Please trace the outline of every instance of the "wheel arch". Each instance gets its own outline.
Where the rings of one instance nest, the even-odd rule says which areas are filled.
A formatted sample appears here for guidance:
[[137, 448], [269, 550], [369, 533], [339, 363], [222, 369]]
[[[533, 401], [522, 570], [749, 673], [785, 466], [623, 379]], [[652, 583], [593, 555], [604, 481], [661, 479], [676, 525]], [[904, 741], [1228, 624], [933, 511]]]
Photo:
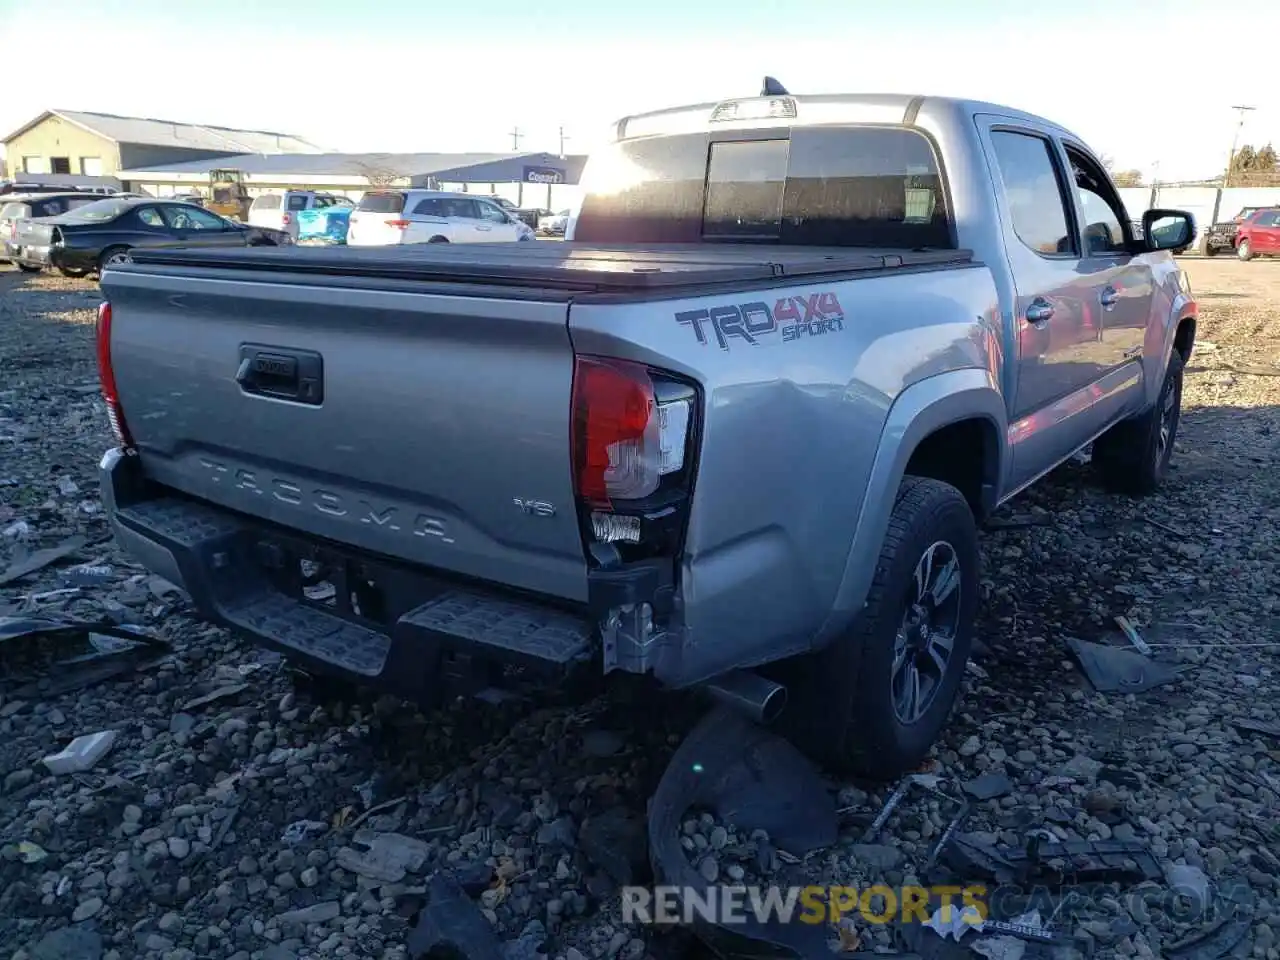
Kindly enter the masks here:
[[[904, 477], [912, 473], [958, 485], [978, 518], [990, 512], [998, 501], [1007, 462], [1007, 410], [995, 376], [986, 370], [970, 368], [938, 374], [907, 387], [895, 400], [888, 413], [877, 448], [844, 571], [829, 615], [815, 642], [820, 647], [842, 632], [862, 607], [871, 584], [898, 490]], [[970, 448], [975, 441], [980, 446], [976, 452]]]

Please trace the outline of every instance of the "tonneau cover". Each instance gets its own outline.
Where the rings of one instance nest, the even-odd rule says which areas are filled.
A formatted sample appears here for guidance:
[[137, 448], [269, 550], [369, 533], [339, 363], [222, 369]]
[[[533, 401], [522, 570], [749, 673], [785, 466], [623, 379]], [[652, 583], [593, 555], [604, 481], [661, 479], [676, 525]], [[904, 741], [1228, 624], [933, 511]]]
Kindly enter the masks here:
[[883, 270], [902, 267], [962, 264], [973, 261], [969, 250], [932, 250], [924, 251], [696, 243], [640, 247], [569, 242], [536, 241], [487, 244], [424, 244], [378, 247], [337, 247], [175, 248], [131, 251], [135, 264], [338, 276], [474, 283], [496, 286], [535, 286], [543, 289], [594, 292], [655, 291], [704, 283], [758, 282], [774, 279]]

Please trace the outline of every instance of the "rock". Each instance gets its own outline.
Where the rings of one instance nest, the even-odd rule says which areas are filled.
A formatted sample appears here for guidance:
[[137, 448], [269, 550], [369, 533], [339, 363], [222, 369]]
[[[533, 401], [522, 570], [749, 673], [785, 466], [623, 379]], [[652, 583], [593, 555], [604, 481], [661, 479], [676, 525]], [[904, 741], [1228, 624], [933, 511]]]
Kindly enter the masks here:
[[103, 943], [101, 935], [96, 931], [84, 926], [58, 928], [45, 934], [31, 949], [30, 956], [31, 960], [99, 960], [103, 953]]
[[26, 786], [31, 783], [35, 776], [34, 771], [30, 768], [22, 768], [11, 772], [5, 777], [4, 788], [4, 793], [12, 793]]
[[614, 732], [606, 730], [594, 730], [584, 734], [582, 743], [583, 751], [587, 756], [598, 758], [605, 758], [613, 756], [623, 749], [625, 742], [623, 738]]
[[981, 742], [976, 735], [970, 735], [962, 744], [958, 750], [959, 755], [966, 758], [975, 756], [981, 749]]
[[170, 854], [174, 859], [181, 860], [185, 859], [190, 853], [190, 842], [181, 837], [173, 836], [168, 838], [167, 843], [167, 848]]
[[599, 867], [618, 885], [625, 886], [643, 882], [650, 872], [646, 826], [642, 819], [617, 808], [587, 819], [583, 824], [578, 839], [579, 848], [590, 861]]
[[1086, 780], [1093, 780], [1103, 767], [1102, 763], [1082, 754], [1077, 754], [1061, 767], [1060, 773], [1064, 776]]
[[720, 869], [717, 859], [714, 855], [709, 854], [703, 859], [699, 865], [699, 874], [709, 883], [715, 883], [719, 877]]
[[876, 870], [881, 871], [894, 869], [903, 862], [903, 854], [897, 847], [883, 844], [867, 844], [857, 843], [850, 846], [850, 856], [853, 861], [864, 864]]
[[278, 914], [275, 919], [278, 924], [292, 923], [305, 925], [326, 922], [334, 919], [341, 915], [341, 907], [337, 900], [321, 902], [305, 907]]
[[102, 898], [94, 896], [80, 902], [75, 908], [72, 914], [72, 919], [76, 924], [94, 917], [103, 909], [104, 905]]

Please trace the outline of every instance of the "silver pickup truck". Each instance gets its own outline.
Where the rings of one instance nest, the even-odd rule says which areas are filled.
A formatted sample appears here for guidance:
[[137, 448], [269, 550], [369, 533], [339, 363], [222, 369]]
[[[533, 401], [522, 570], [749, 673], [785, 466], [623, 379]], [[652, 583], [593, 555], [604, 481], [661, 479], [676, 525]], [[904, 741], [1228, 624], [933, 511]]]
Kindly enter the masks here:
[[149, 250], [105, 271], [97, 341], [105, 396], [119, 445], [101, 461], [102, 496], [121, 544], [149, 568], [186, 588], [203, 614], [317, 669], [426, 701], [580, 667], [649, 675], [668, 688], [700, 687], [785, 730], [832, 768], [886, 777], [920, 762], [948, 718], [970, 649], [979, 594], [978, 524], [995, 508], [1089, 443], [1104, 480], [1134, 494], [1154, 489], [1166, 472], [1177, 427], [1183, 369], [1195, 337], [1197, 307], [1170, 253], [1195, 232], [1188, 213], [1148, 210], [1140, 239], [1096, 155], [1075, 135], [1042, 119], [990, 104], [907, 96], [792, 96], [771, 83], [762, 96], [633, 116], [617, 124], [615, 141], [588, 161], [581, 206], [563, 243], [317, 249]]

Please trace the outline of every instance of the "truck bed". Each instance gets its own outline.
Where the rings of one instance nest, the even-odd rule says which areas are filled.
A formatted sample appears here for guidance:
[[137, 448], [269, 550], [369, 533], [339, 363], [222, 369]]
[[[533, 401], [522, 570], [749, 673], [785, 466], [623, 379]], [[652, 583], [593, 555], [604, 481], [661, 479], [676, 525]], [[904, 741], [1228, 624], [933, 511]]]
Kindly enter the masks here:
[[534, 287], [549, 291], [600, 293], [666, 292], [697, 285], [722, 283], [747, 284], [780, 279], [864, 273], [904, 267], [933, 267], [971, 263], [973, 254], [967, 250], [905, 250], [768, 246], [749, 244], [676, 244], [641, 247], [564, 242], [516, 242], [496, 244], [421, 244], [379, 247], [198, 248], [135, 250], [132, 255], [136, 264], [150, 266], [216, 269], [282, 274], [432, 281], [502, 287]]

